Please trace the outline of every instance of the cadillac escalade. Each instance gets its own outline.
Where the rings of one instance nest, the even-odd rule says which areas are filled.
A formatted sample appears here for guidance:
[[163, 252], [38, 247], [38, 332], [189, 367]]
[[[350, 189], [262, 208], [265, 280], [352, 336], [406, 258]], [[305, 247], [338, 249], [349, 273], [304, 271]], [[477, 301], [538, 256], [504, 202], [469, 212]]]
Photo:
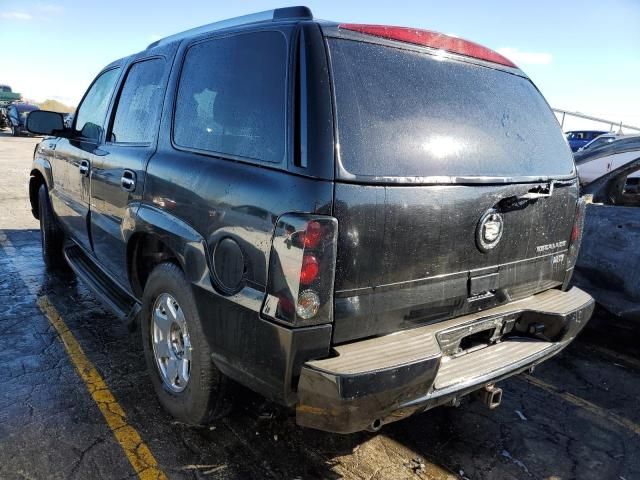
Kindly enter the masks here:
[[31, 132], [47, 135], [35, 151], [29, 187], [33, 215], [40, 220], [44, 261], [51, 270], [70, 267], [114, 313], [138, 327], [152, 383], [162, 405], [178, 419], [196, 425], [225, 414], [231, 380], [295, 409], [298, 425], [342, 433], [378, 429], [385, 424], [480, 391], [489, 407], [499, 405], [501, 393], [495, 382], [532, 368], [562, 350], [581, 331], [593, 311], [593, 299], [583, 291], [569, 286], [580, 242], [584, 209], [571, 153], [551, 109], [528, 77], [506, 57], [474, 43], [423, 29], [318, 21], [306, 7], [288, 7], [212, 24], [161, 39], [140, 52], [107, 65], [91, 83], [68, 129], [59, 113], [31, 112], [27, 124]]

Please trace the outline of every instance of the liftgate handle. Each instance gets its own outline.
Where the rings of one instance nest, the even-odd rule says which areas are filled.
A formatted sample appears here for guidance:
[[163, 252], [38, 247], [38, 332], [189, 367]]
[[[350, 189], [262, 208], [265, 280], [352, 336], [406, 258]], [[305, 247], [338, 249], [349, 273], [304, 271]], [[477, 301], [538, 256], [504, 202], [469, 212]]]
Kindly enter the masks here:
[[89, 175], [90, 165], [89, 161], [85, 159], [80, 162], [79, 169], [80, 174], [85, 177]]
[[550, 197], [553, 195], [554, 187], [554, 181], [548, 183], [548, 187], [545, 189], [539, 188], [537, 187], [531, 190], [527, 193], [523, 195], [518, 197], [519, 200], [530, 200], [534, 199]]

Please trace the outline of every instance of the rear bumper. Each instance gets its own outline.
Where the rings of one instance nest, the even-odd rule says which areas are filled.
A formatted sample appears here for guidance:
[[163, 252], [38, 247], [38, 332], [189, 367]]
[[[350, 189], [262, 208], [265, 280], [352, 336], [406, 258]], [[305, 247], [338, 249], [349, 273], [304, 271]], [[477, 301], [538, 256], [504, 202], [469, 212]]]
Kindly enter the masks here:
[[[482, 387], [526, 370], [556, 354], [572, 341], [590, 318], [594, 307], [594, 300], [582, 290], [574, 288], [569, 291], [551, 290], [502, 306], [447, 321], [336, 347], [336, 357], [308, 362], [303, 367], [298, 386], [297, 423], [302, 426], [340, 433], [350, 433], [379, 426], [452, 401]], [[458, 354], [461, 338], [481, 331], [497, 342], [483, 348], [471, 348], [462, 354]], [[534, 325], [538, 325], [536, 337], [526, 333]]]

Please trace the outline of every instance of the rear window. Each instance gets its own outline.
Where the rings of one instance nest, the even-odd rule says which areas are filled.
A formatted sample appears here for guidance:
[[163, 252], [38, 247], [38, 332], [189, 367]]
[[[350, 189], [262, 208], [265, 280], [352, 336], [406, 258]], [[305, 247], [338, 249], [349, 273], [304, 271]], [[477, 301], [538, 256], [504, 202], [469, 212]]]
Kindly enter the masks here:
[[331, 38], [329, 42], [331, 55], [341, 164], [347, 175], [382, 180], [386, 177], [402, 177], [543, 177], [572, 175], [574, 170], [573, 160], [556, 118], [540, 94], [527, 79], [498, 70], [411, 51], [374, 44]]

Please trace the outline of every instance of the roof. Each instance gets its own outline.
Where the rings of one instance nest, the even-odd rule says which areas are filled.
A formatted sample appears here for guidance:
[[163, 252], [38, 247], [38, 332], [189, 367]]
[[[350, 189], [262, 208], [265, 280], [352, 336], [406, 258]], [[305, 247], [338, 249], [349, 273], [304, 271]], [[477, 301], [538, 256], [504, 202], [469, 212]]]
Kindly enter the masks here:
[[256, 24], [262, 24], [272, 22], [291, 20], [313, 20], [313, 15], [310, 9], [304, 6], [295, 6], [270, 10], [232, 18], [216, 22], [184, 31], [161, 39], [150, 44], [147, 49], [153, 48], [157, 46], [165, 45], [169, 43], [207, 33], [245, 25]]

